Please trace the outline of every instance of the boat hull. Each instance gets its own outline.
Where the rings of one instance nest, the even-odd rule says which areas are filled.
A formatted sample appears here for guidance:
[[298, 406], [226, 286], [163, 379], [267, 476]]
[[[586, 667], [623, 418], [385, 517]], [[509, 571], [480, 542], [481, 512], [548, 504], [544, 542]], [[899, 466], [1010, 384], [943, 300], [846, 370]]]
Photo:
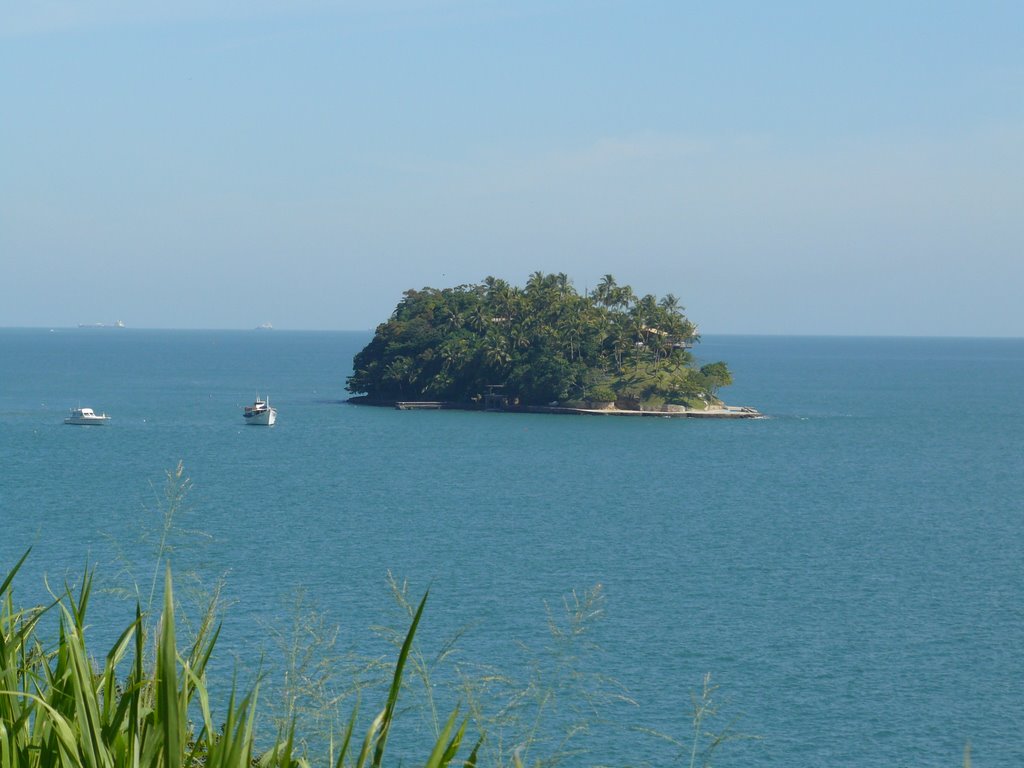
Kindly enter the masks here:
[[250, 414], [245, 414], [244, 418], [247, 425], [264, 426], [273, 426], [276, 421], [276, 409], [269, 409], [262, 412]]
[[65, 419], [64, 422], [67, 425], [90, 426], [102, 426], [108, 424], [110, 420], [110, 417], [102, 416], [104, 417], [93, 417], [89, 418], [71, 417]]

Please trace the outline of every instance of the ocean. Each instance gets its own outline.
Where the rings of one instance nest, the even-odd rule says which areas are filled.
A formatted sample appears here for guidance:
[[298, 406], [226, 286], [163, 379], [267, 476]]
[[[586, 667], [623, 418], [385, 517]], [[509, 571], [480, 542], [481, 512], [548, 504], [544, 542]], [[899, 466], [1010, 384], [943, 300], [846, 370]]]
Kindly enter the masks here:
[[[265, 701], [274, 698], [278, 629], [304, 626], [340, 676], [392, 655], [386, 629], [409, 623], [391, 588], [406, 584], [410, 601], [431, 590], [418, 637], [442, 717], [456, 703], [489, 707], [491, 748], [513, 746], [536, 717], [541, 724], [524, 754], [530, 762], [563, 754], [562, 765], [690, 765], [694, 703], [709, 672], [717, 714], [707, 713], [700, 730], [736, 735], [713, 754], [718, 766], [959, 766], [967, 743], [977, 766], [1024, 766], [1024, 339], [990, 339], [706, 336], [695, 352], [702, 361], [727, 360], [737, 383], [722, 393], [729, 404], [755, 406], [768, 418], [731, 422], [437, 411], [409, 412], [344, 404], [352, 357], [370, 338], [370, 332], [165, 331], [126, 329], [0, 329], [0, 572], [33, 548], [14, 586], [20, 602], [35, 603], [95, 567], [98, 589], [89, 608], [96, 653], [131, 619], [135, 592], [146, 605], [158, 579], [166, 476], [180, 464], [192, 484], [162, 545], [182, 595], [222, 581], [225, 604], [215, 677], [252, 674], [263, 657]], [[431, 716], [420, 705], [399, 718], [396, 751], [424, 759]], [[247, 427], [240, 413], [259, 393], [280, 411], [274, 428]], [[65, 427], [68, 408], [84, 405], [112, 415], [107, 427]], [[368, 682], [361, 705], [368, 712], [383, 704]], [[410, 688], [409, 705], [425, 698]]]

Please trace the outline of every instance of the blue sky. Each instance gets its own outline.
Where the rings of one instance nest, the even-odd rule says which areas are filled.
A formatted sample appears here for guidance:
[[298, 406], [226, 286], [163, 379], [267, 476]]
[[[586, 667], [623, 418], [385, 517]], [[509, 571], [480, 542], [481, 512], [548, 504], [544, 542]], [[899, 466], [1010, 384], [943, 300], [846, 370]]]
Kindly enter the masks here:
[[5, 284], [0, 326], [58, 326], [122, 319], [132, 327], [223, 328], [366, 329], [387, 317], [405, 288], [477, 282], [490, 273], [521, 284], [532, 271], [567, 272], [581, 291], [609, 272], [641, 293], [676, 293], [704, 333], [1024, 336], [1024, 3], [805, 3], [368, 1], [364, 2], [0, 2], [0, 258]]

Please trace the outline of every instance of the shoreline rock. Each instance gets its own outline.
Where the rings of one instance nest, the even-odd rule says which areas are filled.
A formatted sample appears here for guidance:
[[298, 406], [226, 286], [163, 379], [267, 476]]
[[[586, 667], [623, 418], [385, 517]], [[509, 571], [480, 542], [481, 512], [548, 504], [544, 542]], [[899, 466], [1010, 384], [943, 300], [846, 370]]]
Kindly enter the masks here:
[[667, 405], [658, 410], [622, 409], [611, 406], [588, 408], [560, 406], [509, 406], [487, 409], [482, 404], [439, 401], [419, 401], [379, 400], [361, 396], [347, 399], [347, 404], [395, 408], [401, 410], [454, 410], [483, 411], [509, 413], [542, 413], [560, 415], [582, 415], [681, 418], [724, 419], [749, 419], [766, 418], [757, 409], [747, 406], [720, 406], [703, 409], [693, 409], [679, 405]]

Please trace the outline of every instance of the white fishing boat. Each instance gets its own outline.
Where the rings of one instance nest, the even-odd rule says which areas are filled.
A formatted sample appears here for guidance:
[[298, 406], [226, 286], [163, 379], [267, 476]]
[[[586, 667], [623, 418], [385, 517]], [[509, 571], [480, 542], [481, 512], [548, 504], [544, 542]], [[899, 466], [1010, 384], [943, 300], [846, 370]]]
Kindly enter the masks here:
[[276, 420], [277, 410], [269, 405], [269, 399], [264, 400], [258, 397], [252, 406], [245, 406], [243, 414], [246, 424], [253, 425], [273, 426]]
[[100, 414], [96, 414], [92, 408], [80, 408], [71, 409], [69, 417], [64, 420], [64, 423], [70, 425], [105, 425], [110, 421], [110, 417], [104, 413]]

